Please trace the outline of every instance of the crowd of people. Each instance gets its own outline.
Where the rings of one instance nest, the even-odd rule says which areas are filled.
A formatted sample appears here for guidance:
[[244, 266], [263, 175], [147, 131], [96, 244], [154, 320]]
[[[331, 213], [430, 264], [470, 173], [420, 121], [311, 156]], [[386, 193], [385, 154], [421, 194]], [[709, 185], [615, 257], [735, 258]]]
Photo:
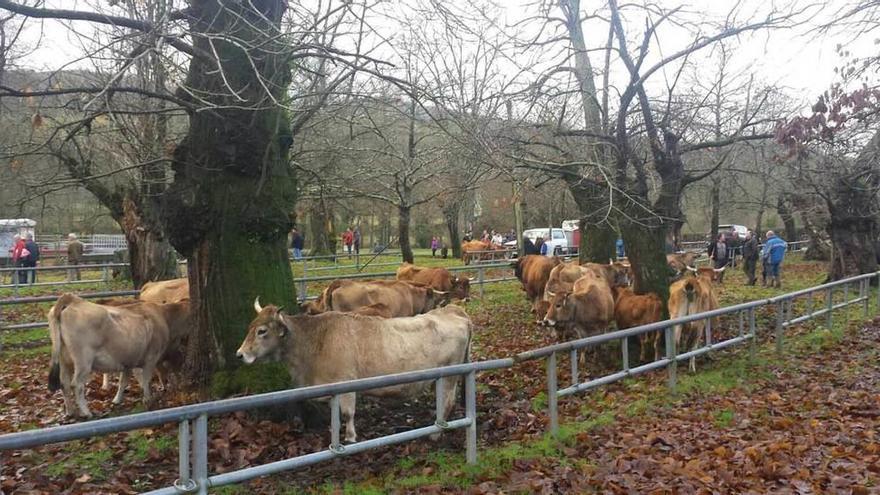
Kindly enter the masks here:
[[[763, 245], [759, 245], [758, 236], [752, 230], [748, 230], [741, 246], [743, 261], [743, 267], [747, 280], [747, 285], [754, 286], [757, 282], [756, 270], [758, 259], [762, 261], [762, 285], [766, 286], [781, 288], [781, 279], [780, 268], [787, 250], [787, 243], [771, 230], [767, 231]], [[734, 236], [729, 233], [721, 232], [717, 237], [708, 247], [708, 255], [715, 268], [719, 269], [729, 265], [735, 255], [733, 244]], [[719, 272], [719, 281], [723, 281], [724, 272]]]

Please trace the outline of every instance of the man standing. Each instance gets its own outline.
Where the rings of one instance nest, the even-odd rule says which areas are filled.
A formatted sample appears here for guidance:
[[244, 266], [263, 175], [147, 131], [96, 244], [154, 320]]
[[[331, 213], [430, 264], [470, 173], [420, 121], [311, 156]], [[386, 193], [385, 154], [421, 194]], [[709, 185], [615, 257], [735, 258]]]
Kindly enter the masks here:
[[297, 228], [293, 228], [292, 231], [291, 247], [292, 247], [294, 259], [298, 260], [302, 259], [302, 252], [304, 245], [304, 239], [303, 235], [299, 232]]
[[[716, 242], [710, 244], [708, 251], [710, 260], [714, 260], [714, 268], [719, 269], [726, 267], [729, 261], [729, 250], [726, 242], [724, 233], [720, 233], [717, 238]], [[723, 277], [724, 273], [723, 271], [718, 274], [718, 279], [719, 283], [723, 283]]]
[[27, 272], [28, 282], [26, 283], [32, 284], [36, 283], [36, 269], [37, 263], [40, 257], [40, 252], [38, 244], [34, 240], [33, 234], [27, 234], [27, 239], [25, 243], [25, 249], [30, 253], [25, 258], [24, 266], [30, 268]]
[[[68, 235], [67, 256], [67, 264], [71, 266], [79, 266], [83, 260], [84, 246], [77, 238], [76, 233], [71, 233]], [[80, 268], [76, 267], [67, 269], [67, 281], [81, 280]]]
[[757, 239], [757, 237], [752, 230], [748, 230], [742, 248], [744, 272], [747, 278], [747, 285], [755, 285], [756, 281], [756, 265], [759, 255], [759, 249]]
[[780, 266], [784, 258], [787, 247], [787, 242], [776, 236], [774, 232], [771, 230], [766, 233], [766, 239], [763, 252], [765, 263], [769, 269], [770, 287], [781, 288], [780, 270]]
[[355, 226], [353, 233], [353, 239], [354, 251], [356, 255], [359, 255], [361, 244], [361, 235], [359, 227]]
[[351, 226], [342, 234], [342, 241], [346, 248], [349, 258], [351, 257], [352, 251], [352, 246], [354, 237]]

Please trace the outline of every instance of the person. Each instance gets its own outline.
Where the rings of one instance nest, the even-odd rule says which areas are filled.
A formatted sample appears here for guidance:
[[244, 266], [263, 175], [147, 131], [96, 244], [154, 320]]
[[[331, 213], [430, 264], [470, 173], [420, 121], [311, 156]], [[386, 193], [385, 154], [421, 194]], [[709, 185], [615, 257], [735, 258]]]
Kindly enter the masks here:
[[449, 249], [446, 243], [441, 241], [441, 246], [440, 250], [441, 252], [441, 256], [444, 260], [448, 258], [448, 249]]
[[352, 252], [353, 236], [353, 232], [350, 226], [342, 235], [342, 241], [346, 248], [349, 258], [351, 257]]
[[490, 242], [491, 240], [491, 236], [488, 231], [489, 230], [484, 229], [483, 233], [481, 237], [481, 241], [486, 242]]
[[359, 227], [355, 227], [353, 233], [353, 243], [355, 254], [359, 255], [361, 244], [361, 235]]
[[[710, 244], [708, 250], [709, 258], [714, 261], [714, 268], [719, 269], [727, 266], [729, 259], [729, 251], [724, 233], [719, 233], [716, 242]], [[719, 283], [723, 283], [723, 277], [724, 273], [723, 271], [718, 274], [718, 279]]]
[[25, 250], [29, 252], [25, 259], [24, 266], [31, 268], [26, 271], [27, 281], [28, 284], [32, 284], [36, 283], [36, 268], [40, 255], [40, 249], [38, 245], [34, 240], [33, 234], [28, 233], [26, 237]]
[[763, 256], [769, 270], [769, 277], [771, 287], [781, 288], [780, 270], [780, 266], [784, 258], [787, 247], [787, 243], [782, 239], [776, 236], [772, 229], [766, 232], [766, 240], [764, 245]]
[[[549, 243], [546, 241], [549, 241], [549, 235], [546, 235], [541, 238], [539, 238], [540, 242], [539, 253], [544, 256], [548, 256], [549, 247]], [[538, 247], [537, 244], [536, 247]]]
[[507, 235], [504, 240], [506, 244], [506, 242], [515, 241], [516, 239], [516, 233], [515, 229], [511, 229]]
[[294, 259], [298, 260], [302, 259], [302, 252], [304, 245], [304, 237], [295, 226], [292, 230], [292, 237], [291, 244], [293, 251]]
[[747, 280], [747, 285], [751, 286], [756, 284], [756, 265], [759, 255], [759, 248], [757, 240], [757, 237], [752, 230], [748, 230], [742, 247], [743, 263], [744, 270]]
[[539, 254], [539, 248], [528, 238], [530, 237], [523, 235], [523, 246], [524, 256], [529, 255]]
[[67, 281], [81, 280], [80, 268], [76, 267], [82, 263], [83, 259], [84, 246], [77, 238], [76, 233], [69, 233], [68, 237], [67, 254], [67, 264], [73, 267], [67, 270]]
[[618, 238], [616, 242], [616, 254], [618, 258], [624, 258], [625, 256], [624, 242], [622, 238]]
[[[14, 267], [24, 267], [25, 259], [29, 253], [26, 249], [25, 244], [25, 240], [19, 235], [13, 235], [13, 246], [11, 250], [11, 254]], [[25, 284], [27, 278], [25, 270], [17, 270], [13, 275], [17, 280], [19, 284]]]
[[503, 245], [503, 238], [501, 234], [493, 230], [492, 232], [491, 243], [494, 245], [499, 246]]
[[437, 236], [433, 236], [431, 241], [431, 245], [432, 257], [436, 257], [436, 252], [439, 248], [440, 246], [440, 242]]

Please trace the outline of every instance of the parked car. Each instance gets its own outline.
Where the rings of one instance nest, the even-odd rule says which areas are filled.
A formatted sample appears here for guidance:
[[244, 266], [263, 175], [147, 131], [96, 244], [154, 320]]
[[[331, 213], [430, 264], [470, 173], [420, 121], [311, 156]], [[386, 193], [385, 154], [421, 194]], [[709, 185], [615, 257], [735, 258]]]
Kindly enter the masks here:
[[742, 245], [746, 237], [748, 230], [747, 226], [732, 224], [722, 224], [718, 226], [718, 232], [728, 235], [732, 232], [735, 233], [735, 237], [729, 241], [731, 247], [736, 248]]
[[[550, 234], [550, 238], [544, 242], [548, 245], [547, 255], [556, 255], [567, 254], [569, 249], [569, 241], [562, 228], [536, 228], [523, 230], [523, 235], [534, 243], [539, 236], [544, 237]], [[511, 247], [515, 248], [517, 245], [517, 240], [505, 242], [505, 247]]]

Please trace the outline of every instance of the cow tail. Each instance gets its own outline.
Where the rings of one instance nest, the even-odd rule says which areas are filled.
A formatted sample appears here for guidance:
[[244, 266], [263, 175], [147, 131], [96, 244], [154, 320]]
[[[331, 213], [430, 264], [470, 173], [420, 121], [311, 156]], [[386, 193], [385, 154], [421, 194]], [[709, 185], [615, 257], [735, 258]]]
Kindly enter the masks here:
[[63, 342], [61, 332], [61, 314], [70, 302], [69, 294], [66, 294], [61, 296], [57, 302], [49, 311], [49, 321], [50, 337], [52, 345], [51, 358], [51, 366], [48, 378], [48, 387], [50, 391], [56, 391], [61, 388], [60, 373], [60, 358], [63, 347]]

